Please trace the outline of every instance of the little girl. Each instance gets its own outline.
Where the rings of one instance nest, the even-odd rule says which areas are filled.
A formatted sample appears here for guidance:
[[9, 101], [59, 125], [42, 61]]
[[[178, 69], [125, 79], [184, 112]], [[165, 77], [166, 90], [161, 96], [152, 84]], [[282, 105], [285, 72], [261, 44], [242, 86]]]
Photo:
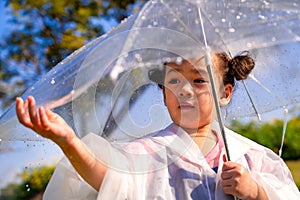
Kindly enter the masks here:
[[[168, 110], [173, 123], [163, 130], [157, 132], [131, 142], [124, 143], [118, 142], [109, 143], [99, 136], [91, 133], [80, 140], [75, 133], [60, 116], [42, 107], [36, 108], [35, 99], [30, 96], [25, 102], [20, 98], [16, 99], [16, 110], [19, 122], [41, 135], [54, 141], [62, 150], [66, 157], [59, 163], [45, 192], [44, 199], [181, 199], [229, 199], [234, 196], [240, 199], [300, 199], [300, 194], [286, 165], [277, 155], [270, 150], [227, 129], [226, 131], [231, 161], [226, 161], [224, 150], [224, 145], [214, 121], [214, 104], [211, 92], [209, 77], [206, 71], [204, 57], [185, 60], [181, 63], [167, 63], [162, 70], [149, 70], [149, 78], [162, 88], [164, 103]], [[246, 54], [242, 54], [231, 59], [224, 53], [217, 53], [212, 55], [219, 90], [220, 103], [222, 107], [228, 104], [231, 98], [236, 80], [245, 80], [255, 65], [253, 59]]]

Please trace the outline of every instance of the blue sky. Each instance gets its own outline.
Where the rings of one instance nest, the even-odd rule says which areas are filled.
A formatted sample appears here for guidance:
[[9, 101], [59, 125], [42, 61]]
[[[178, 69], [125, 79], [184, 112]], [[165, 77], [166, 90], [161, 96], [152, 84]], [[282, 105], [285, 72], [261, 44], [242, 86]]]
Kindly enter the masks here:
[[[62, 156], [60, 149], [50, 141], [38, 142], [30, 142], [18, 141], [16, 142], [10, 142], [6, 144], [0, 142], [0, 145], [9, 145], [6, 147], [13, 147], [13, 151], [9, 149], [11, 148], [7, 148], [7, 152], [0, 152], [0, 188], [4, 187], [8, 182], [14, 181], [18, 181], [18, 173], [20, 173], [27, 169], [29, 169], [33, 167], [37, 167], [45, 165], [52, 165], [56, 163]], [[6, 22], [8, 18], [8, 14], [5, 10], [4, 1], [0, 1], [0, 38], [2, 38], [4, 34], [7, 34], [7, 30], [9, 27]]]
[[4, 1], [0, 1], [0, 26], [1, 24], [0, 29], [0, 37], [2, 37], [4, 33], [4, 30], [8, 30], [6, 29], [9, 28], [7, 24], [8, 23], [5, 23], [8, 18], [8, 17], [5, 10], [5, 4], [4, 6], [5, 2]]
[[0, 36], [2, 36], [4, 21], [5, 20], [3, 20], [5, 16], [4, 9], [4, 3], [2, 0], [0, 3], [0, 22], [1, 26], [0, 31]]

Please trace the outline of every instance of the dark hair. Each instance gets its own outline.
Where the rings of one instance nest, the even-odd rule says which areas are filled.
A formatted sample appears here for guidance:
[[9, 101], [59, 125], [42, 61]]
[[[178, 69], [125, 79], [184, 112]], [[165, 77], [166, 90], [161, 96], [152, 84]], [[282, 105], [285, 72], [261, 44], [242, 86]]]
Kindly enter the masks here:
[[[225, 52], [219, 53], [214, 54], [220, 62], [218, 62], [219, 67], [223, 72], [222, 76], [224, 85], [229, 84], [233, 86], [235, 85], [235, 80], [239, 81], [240, 80], [245, 80], [251, 72], [255, 65], [255, 64], [254, 60], [250, 56], [248, 51], [244, 51], [232, 58], [230, 58]], [[152, 69], [148, 71], [148, 76], [150, 80], [156, 83], [157, 83], [160, 88], [163, 88], [165, 76], [165, 67], [167, 63], [163, 63], [164, 67]]]
[[167, 63], [165, 63], [164, 62], [163, 67], [157, 68], [152, 69], [148, 71], [148, 76], [150, 80], [158, 84], [158, 86], [162, 89], [164, 85], [165, 74], [166, 68]]
[[223, 85], [230, 84], [233, 86], [235, 85], [235, 80], [239, 81], [247, 79], [248, 76], [251, 72], [255, 65], [255, 63], [252, 57], [250, 56], [248, 51], [243, 51], [237, 55], [232, 58], [231, 58], [225, 53], [217, 53], [216, 55], [222, 62], [223, 60], [223, 65], [222, 65], [218, 67], [223, 67], [223, 73], [224, 71], [223, 78]]

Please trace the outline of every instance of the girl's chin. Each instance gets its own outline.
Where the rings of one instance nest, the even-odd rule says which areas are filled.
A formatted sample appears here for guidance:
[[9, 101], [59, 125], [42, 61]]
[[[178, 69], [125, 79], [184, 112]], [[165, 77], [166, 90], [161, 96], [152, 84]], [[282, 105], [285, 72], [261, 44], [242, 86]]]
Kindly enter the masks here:
[[204, 122], [200, 124], [199, 125], [199, 121], [192, 121], [191, 119], [189, 120], [184, 120], [177, 123], [176, 122], [174, 123], [183, 129], [187, 132], [193, 132], [198, 131], [202, 128], [200, 127], [204, 128], [208, 126], [206, 125], [210, 125], [212, 122], [209, 120], [207, 120], [205, 124]]
[[199, 124], [197, 123], [194, 124], [190, 122], [185, 122], [187, 123], [182, 122], [178, 124], [176, 124], [185, 130], [198, 130], [199, 126]]

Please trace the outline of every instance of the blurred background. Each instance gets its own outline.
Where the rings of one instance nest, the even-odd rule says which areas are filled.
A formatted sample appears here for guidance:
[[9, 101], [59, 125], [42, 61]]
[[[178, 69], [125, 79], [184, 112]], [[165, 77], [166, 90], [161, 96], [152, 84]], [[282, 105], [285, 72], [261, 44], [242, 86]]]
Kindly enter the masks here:
[[[0, 115], [4, 113], [12, 104], [17, 96], [19, 96], [59, 62], [83, 45], [109, 31], [127, 17], [132, 14], [139, 11], [144, 3], [144, 0], [71, 0], [0, 0]], [[0, 132], [0, 200], [17, 199], [40, 199], [58, 160], [62, 157], [61, 150], [49, 141], [2, 141]], [[263, 121], [259, 123], [251, 119], [235, 120], [228, 124], [235, 131], [259, 143], [268, 147], [277, 153], [280, 147], [283, 122], [282, 118], [283, 113], [274, 111], [265, 116]], [[288, 117], [289, 119], [284, 145], [282, 157], [290, 168], [298, 188], [300, 188], [300, 108], [296, 106], [290, 110]]]

